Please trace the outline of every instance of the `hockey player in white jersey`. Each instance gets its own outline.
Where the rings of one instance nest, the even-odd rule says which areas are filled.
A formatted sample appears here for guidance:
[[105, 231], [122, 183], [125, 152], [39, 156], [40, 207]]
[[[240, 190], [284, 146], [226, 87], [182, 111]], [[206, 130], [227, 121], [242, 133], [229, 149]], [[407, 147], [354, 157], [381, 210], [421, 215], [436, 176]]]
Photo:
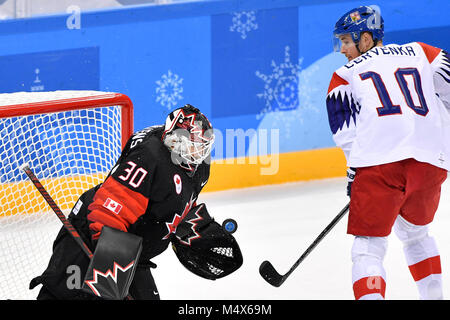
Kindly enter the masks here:
[[334, 141], [344, 152], [349, 168], [347, 194], [351, 196], [347, 232], [355, 236], [352, 248], [352, 277], [355, 299], [385, 299], [386, 273], [383, 262], [387, 247], [387, 238], [393, 229], [404, 245], [404, 254], [421, 299], [442, 299], [441, 261], [436, 242], [428, 233], [428, 225], [432, 222], [440, 201], [441, 185], [445, 180], [450, 169], [450, 55], [444, 50], [422, 43], [416, 42], [400, 45], [382, 43], [384, 30], [382, 17], [375, 8], [363, 6], [353, 9], [343, 15], [336, 24], [334, 32], [336, 49], [348, 58], [348, 63], [333, 73], [326, 100], [329, 122]]

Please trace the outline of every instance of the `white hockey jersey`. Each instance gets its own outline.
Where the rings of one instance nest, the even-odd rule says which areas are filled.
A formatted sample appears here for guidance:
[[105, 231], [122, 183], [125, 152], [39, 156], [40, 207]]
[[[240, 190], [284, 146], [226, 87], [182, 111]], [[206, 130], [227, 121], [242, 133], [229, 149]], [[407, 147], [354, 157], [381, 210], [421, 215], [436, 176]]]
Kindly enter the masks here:
[[333, 74], [326, 99], [329, 123], [335, 143], [343, 149], [349, 167], [362, 167], [382, 164], [411, 158], [450, 170], [450, 55], [446, 51], [418, 42], [401, 45], [392, 44], [381, 47], [375, 47], [341, 67]]

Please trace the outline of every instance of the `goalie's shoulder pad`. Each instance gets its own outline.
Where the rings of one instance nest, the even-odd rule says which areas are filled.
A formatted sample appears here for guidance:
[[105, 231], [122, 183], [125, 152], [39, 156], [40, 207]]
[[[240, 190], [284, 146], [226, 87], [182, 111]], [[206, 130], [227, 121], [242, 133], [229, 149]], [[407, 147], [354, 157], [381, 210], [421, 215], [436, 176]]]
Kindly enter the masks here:
[[156, 126], [151, 126], [134, 133], [130, 139], [129, 144], [130, 142], [130, 149], [132, 149], [141, 144], [144, 140], [148, 139], [148, 137], [154, 136], [163, 131], [163, 125], [154, 125]]

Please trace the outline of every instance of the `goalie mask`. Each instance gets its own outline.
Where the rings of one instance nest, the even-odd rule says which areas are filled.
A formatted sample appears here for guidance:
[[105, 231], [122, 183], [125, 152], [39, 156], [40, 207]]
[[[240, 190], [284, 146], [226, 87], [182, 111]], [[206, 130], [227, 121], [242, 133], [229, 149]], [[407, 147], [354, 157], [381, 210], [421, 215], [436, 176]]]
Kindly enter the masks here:
[[223, 229], [208, 213], [205, 204], [200, 204], [190, 210], [184, 219], [178, 226], [174, 237], [172, 241], [172, 246], [179, 261], [190, 271], [203, 278], [214, 280], [224, 277], [239, 269], [243, 262], [243, 258], [239, 247], [234, 237]]
[[209, 158], [214, 140], [214, 136], [212, 127], [208, 119], [196, 108], [188, 104], [183, 107], [178, 109], [169, 114], [166, 120], [164, 131], [162, 138], [164, 143], [170, 150], [172, 161], [190, 172], [195, 172], [196, 168], [204, 161]]

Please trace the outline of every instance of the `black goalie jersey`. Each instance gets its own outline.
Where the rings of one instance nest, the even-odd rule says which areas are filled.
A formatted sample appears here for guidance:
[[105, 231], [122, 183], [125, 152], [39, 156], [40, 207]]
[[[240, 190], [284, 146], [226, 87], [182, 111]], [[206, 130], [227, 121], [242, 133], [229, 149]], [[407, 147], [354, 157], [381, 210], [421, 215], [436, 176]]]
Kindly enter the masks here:
[[91, 202], [88, 206], [87, 218], [92, 237], [95, 239], [100, 233], [102, 226], [105, 225], [143, 237], [143, 248], [141, 259], [150, 259], [166, 249], [177, 226], [193, 206], [200, 192], [209, 178], [209, 165], [204, 162], [193, 172], [189, 172], [173, 162], [169, 150], [161, 141], [163, 130], [162, 126], [146, 128], [133, 135], [125, 147], [120, 158], [108, 177], [95, 193]]
[[[96, 242], [104, 225], [143, 237], [143, 243], [137, 273], [145, 274], [145, 283], [153, 282], [150, 273], [140, 272], [153, 265], [149, 260], [166, 250], [176, 230], [177, 226], [188, 212], [195, 204], [197, 197], [209, 178], [209, 163], [202, 162], [195, 170], [188, 171], [172, 161], [171, 153], [161, 140], [164, 126], [155, 126], [136, 133], [129, 139], [116, 164], [103, 183], [85, 192], [76, 203], [69, 216], [69, 220], [78, 231], [84, 242], [94, 251]], [[78, 266], [82, 277], [86, 272], [90, 260], [62, 227], [53, 245], [53, 253], [47, 268], [42, 275], [33, 279], [30, 284], [31, 289], [39, 284], [43, 284], [45, 289], [39, 295], [46, 299], [49, 294], [52, 298], [65, 299], [91, 299], [80, 291], [76, 279], [70, 272], [72, 266]], [[144, 285], [144, 291], [148, 291], [153, 285]]]

